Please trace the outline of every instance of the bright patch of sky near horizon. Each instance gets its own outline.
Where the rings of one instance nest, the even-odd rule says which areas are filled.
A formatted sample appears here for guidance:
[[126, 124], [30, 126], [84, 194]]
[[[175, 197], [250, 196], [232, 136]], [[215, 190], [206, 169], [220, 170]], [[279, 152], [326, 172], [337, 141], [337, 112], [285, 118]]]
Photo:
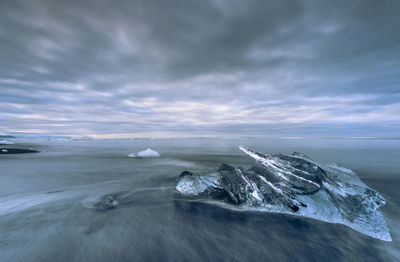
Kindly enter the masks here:
[[97, 136], [101, 137], [195, 135], [276, 135], [363, 136], [398, 136], [400, 132], [400, 33], [399, 1], [274, 1], [213, 0], [209, 1], [120, 1], [55, 1], [45, 0], [33, 1], [3, 0], [0, 4], [0, 134]]

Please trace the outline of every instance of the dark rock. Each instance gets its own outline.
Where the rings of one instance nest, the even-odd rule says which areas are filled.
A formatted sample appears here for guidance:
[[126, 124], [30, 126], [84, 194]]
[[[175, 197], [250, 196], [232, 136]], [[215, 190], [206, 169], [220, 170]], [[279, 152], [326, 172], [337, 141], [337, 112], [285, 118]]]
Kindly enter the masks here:
[[184, 171], [178, 176], [178, 180], [179, 179], [185, 176], [192, 176], [193, 174], [193, 172], [188, 171]]
[[39, 153], [39, 151], [30, 149], [25, 149], [9, 148], [1, 148], [0, 150], [0, 154], [17, 154], [34, 153]]
[[114, 196], [110, 195], [108, 195], [99, 199], [98, 202], [93, 205], [94, 209], [101, 210], [105, 210], [114, 208], [118, 206], [119, 204], [119, 203]]

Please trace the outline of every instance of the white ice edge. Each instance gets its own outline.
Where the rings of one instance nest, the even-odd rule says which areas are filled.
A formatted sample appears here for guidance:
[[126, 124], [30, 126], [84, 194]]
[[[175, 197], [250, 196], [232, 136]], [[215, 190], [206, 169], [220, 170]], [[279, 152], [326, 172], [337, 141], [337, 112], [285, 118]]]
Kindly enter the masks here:
[[[287, 175], [292, 176], [305, 182], [310, 183], [318, 187], [319, 188], [320, 187], [317, 183], [296, 175], [286, 170], [282, 167], [278, 168], [279, 164], [277, 163], [272, 159], [268, 159], [261, 157], [258, 155], [250, 151], [242, 145], [241, 144], [238, 148], [248, 155], [265, 166], [270, 168], [279, 169], [279, 168]], [[277, 172], [277, 174], [281, 177], [286, 180], [288, 180], [288, 178], [284, 176], [281, 172]]]
[[[331, 215], [325, 216], [321, 214], [316, 214], [311, 211], [306, 211], [305, 212], [306, 208], [300, 208], [299, 212], [295, 213], [291, 212], [287, 210], [282, 207], [270, 205], [265, 205], [257, 207], [251, 206], [245, 204], [241, 205], [233, 205], [225, 202], [214, 200], [207, 200], [202, 199], [198, 200], [191, 200], [189, 201], [206, 203], [214, 205], [227, 209], [235, 211], [245, 212], [249, 211], [253, 212], [266, 213], [283, 214], [297, 217], [301, 217], [314, 220], [332, 224], [340, 224], [365, 235], [374, 238], [384, 241], [389, 242], [393, 242], [389, 232], [384, 230], [380, 231], [372, 232], [358, 224], [351, 223], [342, 219], [338, 214], [327, 212]], [[378, 220], [384, 220], [383, 214], [381, 212], [377, 211], [375, 215]], [[308, 201], [304, 201], [302, 198], [302, 201], [306, 202]]]

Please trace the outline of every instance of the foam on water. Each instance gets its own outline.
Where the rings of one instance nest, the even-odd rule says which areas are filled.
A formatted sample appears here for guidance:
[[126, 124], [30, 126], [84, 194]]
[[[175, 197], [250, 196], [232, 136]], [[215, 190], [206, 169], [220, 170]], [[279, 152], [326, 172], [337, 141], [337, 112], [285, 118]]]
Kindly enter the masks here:
[[62, 191], [58, 192], [47, 192], [31, 194], [16, 195], [5, 197], [0, 198], [0, 216], [5, 215], [11, 213], [22, 211], [30, 208], [56, 201], [76, 196], [79, 195], [75, 192], [71, 191], [67, 191], [63, 192]]
[[7, 140], [2, 140], [4, 139], [0, 140], [0, 145], [10, 145], [14, 144], [14, 142]]

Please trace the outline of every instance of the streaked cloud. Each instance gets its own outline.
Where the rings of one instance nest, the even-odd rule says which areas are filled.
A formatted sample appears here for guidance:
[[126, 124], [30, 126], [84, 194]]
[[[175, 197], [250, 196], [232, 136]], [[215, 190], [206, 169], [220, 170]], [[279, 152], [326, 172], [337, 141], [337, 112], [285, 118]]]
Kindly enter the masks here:
[[227, 1], [223, 0], [203, 1], [59, 1], [41, 0], [32, 2], [3, 0], [0, 5], [0, 132], [19, 134], [118, 136], [174, 135], [281, 135], [287, 133], [354, 136], [394, 136], [400, 132], [400, 35], [398, 31], [400, 22], [398, 1], [338, 1]]

